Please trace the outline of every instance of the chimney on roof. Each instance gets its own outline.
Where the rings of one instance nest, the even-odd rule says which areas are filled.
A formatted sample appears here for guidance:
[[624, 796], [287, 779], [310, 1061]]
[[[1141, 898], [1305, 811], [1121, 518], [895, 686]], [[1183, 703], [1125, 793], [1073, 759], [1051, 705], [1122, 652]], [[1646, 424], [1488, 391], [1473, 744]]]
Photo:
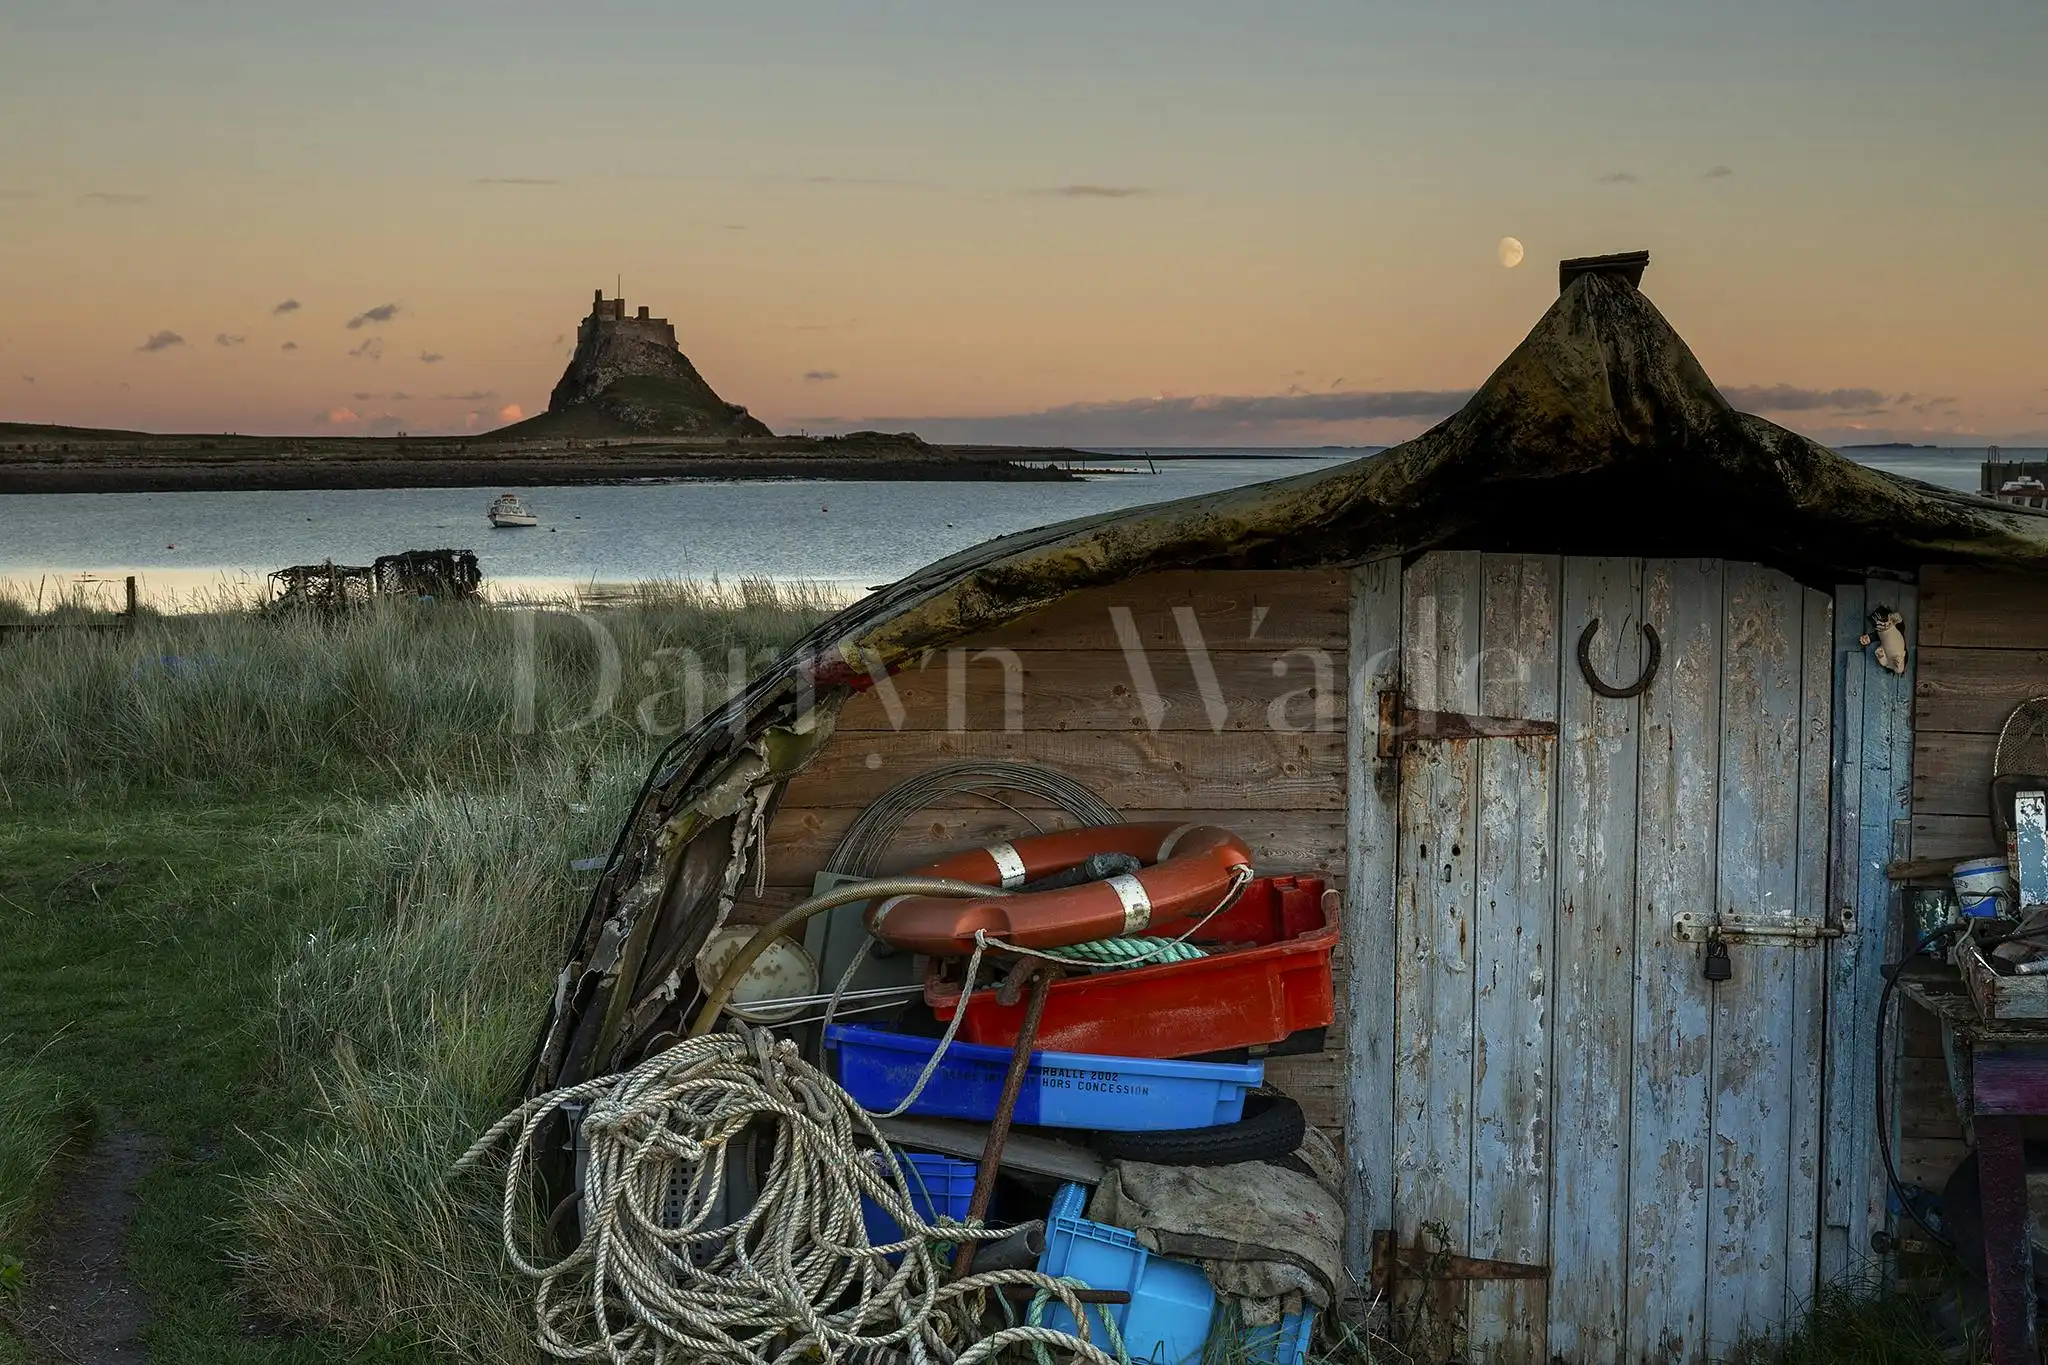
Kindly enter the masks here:
[[1559, 284], [1560, 294], [1578, 275], [1603, 274], [1622, 278], [1632, 287], [1638, 287], [1649, 260], [1649, 253], [1646, 249], [1630, 252], [1562, 260], [1559, 266]]

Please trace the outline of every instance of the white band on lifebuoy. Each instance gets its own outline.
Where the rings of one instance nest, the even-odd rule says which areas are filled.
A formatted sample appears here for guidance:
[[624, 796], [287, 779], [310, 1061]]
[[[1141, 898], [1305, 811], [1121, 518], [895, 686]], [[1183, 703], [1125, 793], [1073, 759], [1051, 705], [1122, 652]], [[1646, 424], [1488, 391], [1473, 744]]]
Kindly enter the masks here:
[[1187, 823], [1179, 826], [1172, 830], [1161, 843], [1155, 861], [1164, 862], [1172, 857], [1174, 849], [1180, 840], [1189, 833], [1202, 827], [1194, 823]]
[[1105, 879], [1105, 883], [1115, 891], [1122, 905], [1124, 915], [1123, 934], [1127, 935], [1135, 933], [1149, 926], [1152, 908], [1149, 897], [1143, 885], [1134, 874], [1118, 874]]
[[1027, 879], [1026, 865], [1011, 843], [1003, 842], [988, 846], [985, 850], [995, 864], [1000, 880], [999, 885], [1006, 889], [1011, 889], [1022, 885]]

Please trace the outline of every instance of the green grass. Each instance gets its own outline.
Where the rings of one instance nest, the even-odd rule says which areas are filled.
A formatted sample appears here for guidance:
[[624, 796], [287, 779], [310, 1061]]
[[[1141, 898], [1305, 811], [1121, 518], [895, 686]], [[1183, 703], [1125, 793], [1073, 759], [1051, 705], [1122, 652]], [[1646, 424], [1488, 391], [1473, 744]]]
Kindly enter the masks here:
[[35, 1057], [25, 1060], [0, 1059], [0, 1293], [12, 1288], [20, 1273], [21, 1258], [27, 1253], [26, 1237], [38, 1195], [46, 1193], [50, 1169], [61, 1152], [88, 1133], [92, 1113], [73, 1084]]
[[[157, 1365], [529, 1359], [530, 1307], [499, 1263], [492, 1182], [447, 1183], [447, 1163], [509, 1104], [589, 879], [567, 862], [604, 851], [657, 740], [683, 719], [678, 649], [755, 666], [819, 618], [823, 603], [754, 589], [725, 604], [693, 590], [654, 589], [594, 615], [617, 650], [619, 683], [606, 714], [587, 717], [605, 659], [594, 632], [573, 618], [538, 623], [532, 732], [516, 726], [518, 616], [493, 608], [380, 611], [333, 623], [221, 614], [147, 622], [133, 634], [57, 631], [0, 640], [0, 1243], [34, 1281], [33, 1227], [52, 1163], [88, 1108], [104, 1126], [146, 1134], [159, 1160], [142, 1182], [126, 1260], [155, 1317], [148, 1343]], [[33, 1358], [0, 1327], [0, 1365]], [[154, 664], [165, 656], [216, 660], [198, 672]], [[713, 676], [699, 704], [722, 697], [726, 680]]]
[[61, 630], [0, 637], [0, 799], [13, 792], [187, 788], [221, 796], [281, 791], [382, 792], [434, 782], [487, 786], [511, 779], [534, 760], [563, 754], [594, 764], [644, 752], [650, 735], [672, 733], [719, 700], [831, 606], [821, 593], [779, 585], [742, 584], [728, 592], [672, 583], [645, 590], [617, 606], [576, 614], [547, 603], [523, 610], [486, 606], [387, 604], [335, 618], [236, 611], [144, 618], [131, 633]]
[[[101, 1123], [140, 1130], [153, 1141], [161, 1160], [143, 1180], [129, 1246], [130, 1265], [157, 1318], [151, 1342], [155, 1361], [291, 1362], [332, 1359], [337, 1342], [314, 1339], [289, 1344], [250, 1336], [244, 1285], [227, 1260], [222, 1228], [235, 1209], [235, 1180], [260, 1170], [265, 1154], [252, 1134], [296, 1121], [292, 1088], [267, 1083], [274, 1071], [260, 1022], [272, 996], [273, 964], [287, 942], [303, 892], [293, 860], [277, 858], [293, 822], [275, 806], [198, 806], [170, 799], [129, 799], [115, 809], [18, 805], [0, 831], [0, 997], [4, 1031], [14, 1047], [30, 1040], [45, 1093], [89, 1096]], [[44, 1124], [39, 1165], [54, 1156], [60, 1125]], [[16, 1235], [31, 1283], [37, 1267], [24, 1230]]]
[[1856, 1277], [1822, 1287], [1803, 1315], [1780, 1332], [1759, 1334], [1744, 1339], [1720, 1359], [1723, 1365], [1955, 1365], [1984, 1358], [1980, 1344], [1954, 1342], [1936, 1326], [1932, 1295], [1906, 1292], [1875, 1278]]

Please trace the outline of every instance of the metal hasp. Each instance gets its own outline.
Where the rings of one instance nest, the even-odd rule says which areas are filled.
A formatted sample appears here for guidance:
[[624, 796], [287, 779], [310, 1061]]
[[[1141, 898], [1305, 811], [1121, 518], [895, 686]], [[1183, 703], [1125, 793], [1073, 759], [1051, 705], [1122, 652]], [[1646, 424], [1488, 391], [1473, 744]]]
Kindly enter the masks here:
[[1380, 720], [1376, 755], [1382, 760], [1395, 758], [1400, 744], [1406, 741], [1557, 736], [1556, 721], [1474, 715], [1440, 711], [1419, 710], [1408, 707], [1399, 689], [1384, 689], [1379, 695]]
[[1854, 911], [1844, 906], [1835, 923], [1804, 917], [1746, 917], [1732, 913], [1710, 917], [1687, 912], [1676, 915], [1673, 921], [1673, 937], [1680, 942], [1706, 942], [1717, 939], [1726, 942], [1798, 943], [1838, 939], [1853, 935], [1855, 931]]
[[1551, 1272], [1549, 1266], [1470, 1257], [1431, 1249], [1418, 1242], [1409, 1246], [1398, 1244], [1392, 1231], [1378, 1228], [1372, 1235], [1371, 1281], [1381, 1292], [1391, 1298], [1397, 1279], [1440, 1281], [1548, 1280]]

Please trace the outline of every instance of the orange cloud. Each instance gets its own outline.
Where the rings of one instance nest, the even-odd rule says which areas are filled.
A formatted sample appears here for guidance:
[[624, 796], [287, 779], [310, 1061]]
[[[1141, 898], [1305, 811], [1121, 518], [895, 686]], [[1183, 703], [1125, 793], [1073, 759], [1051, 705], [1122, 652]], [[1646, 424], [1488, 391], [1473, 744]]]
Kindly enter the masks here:
[[514, 403], [506, 405], [499, 410], [497, 415], [500, 420], [507, 423], [521, 421], [524, 415], [522, 407]]
[[347, 407], [335, 407], [326, 413], [323, 420], [329, 425], [344, 425], [358, 423], [361, 419], [358, 413]]

